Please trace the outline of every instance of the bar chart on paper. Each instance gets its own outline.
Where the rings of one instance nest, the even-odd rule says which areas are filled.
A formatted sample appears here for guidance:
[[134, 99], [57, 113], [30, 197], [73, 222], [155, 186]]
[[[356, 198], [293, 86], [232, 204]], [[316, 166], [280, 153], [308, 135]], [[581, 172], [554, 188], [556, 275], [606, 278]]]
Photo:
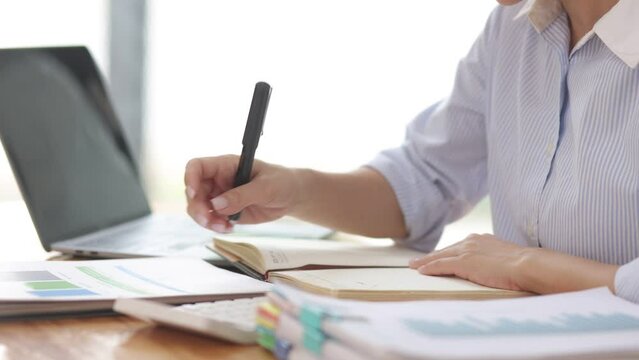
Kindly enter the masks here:
[[120, 298], [143, 298], [172, 303], [181, 303], [205, 301], [244, 297], [251, 297], [265, 293], [270, 288], [269, 284], [213, 266], [201, 259], [193, 258], [159, 258], [65, 261], [13, 262], [0, 263], [0, 319], [22, 319], [26, 316], [64, 316], [69, 314], [103, 312], [109, 312], [114, 302]]
[[590, 332], [613, 331], [639, 330], [639, 318], [626, 314], [614, 312], [606, 314], [593, 313], [589, 315], [570, 313], [561, 314], [545, 320], [518, 320], [506, 317], [499, 318], [494, 321], [486, 321], [470, 316], [464, 318], [454, 322], [450, 322], [406, 319], [404, 323], [411, 329], [424, 335], [436, 337], [457, 337], [461, 336], [470, 337], [482, 336], [511, 335], [517, 336], [523, 335], [592, 333]]
[[180, 296], [191, 292], [174, 285], [176, 275], [168, 273], [169, 261], [157, 262], [146, 260], [134, 261], [123, 261], [68, 262], [30, 263], [15, 265], [10, 269], [0, 268], [0, 298], [7, 300], [15, 299], [19, 300], [30, 299], [34, 300], [95, 299], [118, 297]]
[[9, 282], [22, 284], [27, 292], [33, 295], [44, 298], [60, 296], [73, 296], [96, 295], [95, 293], [62, 279], [48, 271], [12, 271], [10, 272], [0, 272], [0, 281], [5, 283]]
[[[616, 296], [606, 287], [576, 292], [508, 299], [477, 301], [420, 301], [397, 303], [384, 303], [365, 305], [355, 302], [351, 304], [322, 302], [326, 311], [360, 314], [355, 306], [365, 306], [367, 321], [355, 320], [344, 320], [326, 325], [328, 335], [352, 344], [363, 352], [369, 351], [372, 359], [381, 352], [381, 358], [408, 359], [529, 359], [552, 358], [639, 358], [639, 305]], [[319, 300], [299, 297], [305, 305]]]

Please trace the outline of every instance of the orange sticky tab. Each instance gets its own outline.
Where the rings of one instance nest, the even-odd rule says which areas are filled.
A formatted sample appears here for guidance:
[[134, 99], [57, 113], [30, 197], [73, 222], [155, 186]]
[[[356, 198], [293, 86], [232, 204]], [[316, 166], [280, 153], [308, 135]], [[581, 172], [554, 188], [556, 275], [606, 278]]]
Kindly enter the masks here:
[[269, 318], [265, 318], [261, 316], [259, 316], [256, 318], [256, 322], [258, 326], [259, 325], [265, 328], [274, 330], [276, 326], [276, 323], [270, 319]]
[[265, 302], [265, 303], [260, 304], [257, 311], [258, 317], [262, 316], [261, 317], [269, 319], [274, 323], [276, 323], [278, 319], [281, 312], [280, 309], [275, 306], [269, 302]]

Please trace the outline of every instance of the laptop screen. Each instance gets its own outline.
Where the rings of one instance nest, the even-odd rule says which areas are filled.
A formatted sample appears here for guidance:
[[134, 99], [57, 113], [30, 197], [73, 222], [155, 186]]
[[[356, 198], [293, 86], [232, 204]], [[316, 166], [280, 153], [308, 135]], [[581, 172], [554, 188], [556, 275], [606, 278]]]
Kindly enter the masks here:
[[83, 47], [64, 48], [14, 49], [0, 50], [0, 137], [34, 224], [44, 247], [49, 250], [52, 243], [86, 234], [147, 215], [150, 211], [135, 165], [95, 64], [87, 49]]

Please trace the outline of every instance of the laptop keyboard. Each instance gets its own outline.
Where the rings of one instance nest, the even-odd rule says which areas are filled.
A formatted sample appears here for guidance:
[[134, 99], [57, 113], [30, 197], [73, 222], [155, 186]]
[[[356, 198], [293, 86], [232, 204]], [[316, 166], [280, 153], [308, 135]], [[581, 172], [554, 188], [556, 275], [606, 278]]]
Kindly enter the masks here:
[[100, 251], [122, 253], [143, 253], [149, 255], [199, 256], [213, 254], [204, 247], [212, 241], [213, 233], [208, 230], [201, 228], [189, 218], [162, 216], [154, 215], [134, 223], [122, 225], [88, 238], [75, 241], [73, 246], [80, 249], [85, 248], [91, 251]]

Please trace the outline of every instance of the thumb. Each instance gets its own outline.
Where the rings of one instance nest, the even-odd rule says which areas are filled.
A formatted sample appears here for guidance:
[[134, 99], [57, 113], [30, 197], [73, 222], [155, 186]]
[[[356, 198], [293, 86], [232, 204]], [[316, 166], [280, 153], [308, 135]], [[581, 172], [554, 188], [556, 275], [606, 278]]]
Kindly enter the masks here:
[[254, 181], [232, 189], [212, 199], [211, 202], [213, 208], [218, 214], [225, 215], [231, 215], [236, 213], [251, 205], [260, 204], [265, 204], [268, 200], [268, 195], [264, 188]]

